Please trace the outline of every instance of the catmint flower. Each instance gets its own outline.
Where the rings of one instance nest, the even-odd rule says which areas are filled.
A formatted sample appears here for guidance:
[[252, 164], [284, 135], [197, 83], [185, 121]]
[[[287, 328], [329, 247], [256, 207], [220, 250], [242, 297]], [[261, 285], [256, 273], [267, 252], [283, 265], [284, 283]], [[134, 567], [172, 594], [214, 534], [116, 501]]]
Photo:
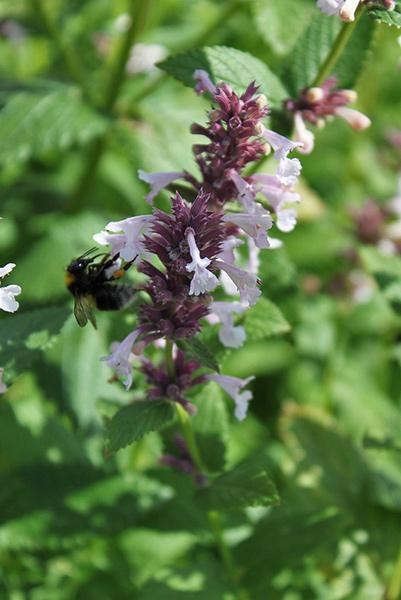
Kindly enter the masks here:
[[219, 339], [224, 346], [232, 348], [237, 348], [243, 345], [246, 338], [244, 327], [234, 325], [233, 314], [241, 314], [247, 309], [239, 302], [233, 302], [215, 301], [210, 306], [210, 314], [208, 318], [209, 322], [213, 323], [216, 320], [221, 323], [221, 327], [219, 331]]
[[235, 285], [240, 295], [240, 301], [249, 306], [255, 304], [261, 293], [258, 287], [260, 283], [256, 275], [250, 273], [220, 259], [219, 259], [214, 262], [220, 269], [226, 273]]
[[7, 385], [3, 382], [4, 368], [0, 368], [0, 394], [4, 394], [7, 390], [8, 389]]
[[334, 89], [336, 85], [336, 77], [331, 77], [320, 87], [307, 88], [303, 90], [297, 100], [287, 100], [284, 104], [285, 108], [294, 114], [294, 134], [296, 141], [302, 145], [299, 151], [305, 154], [309, 154], [314, 148], [314, 133], [305, 126], [307, 122], [318, 127], [323, 127], [328, 117], [336, 116], [341, 118], [347, 122], [354, 130], [359, 131], [363, 130], [370, 126], [371, 122], [369, 118], [359, 111], [348, 107], [348, 103], [354, 103], [357, 99], [357, 93], [353, 90], [342, 89], [338, 90]]
[[[5, 311], [13, 313], [19, 308], [19, 304], [15, 297], [21, 293], [21, 286], [13, 284], [4, 287], [0, 287], [0, 309]], [[0, 279], [2, 279], [6, 276], [13, 270], [16, 265], [13, 263], [7, 263], [5, 266], [0, 268]]]
[[156, 255], [163, 266], [162, 270], [144, 259], [138, 269], [149, 277], [144, 287], [152, 302], [142, 306], [140, 310], [140, 329], [147, 342], [163, 337], [174, 339], [193, 336], [200, 330], [200, 319], [208, 315], [208, 305], [212, 299], [206, 294], [217, 286], [218, 280], [213, 271], [218, 268], [214, 259], [220, 254], [223, 242], [228, 234], [220, 212], [208, 210], [209, 195], [201, 192], [192, 204], [189, 204], [177, 193], [173, 199], [172, 213], [168, 214], [160, 210], [155, 210], [150, 231], [145, 237], [144, 247], [148, 253]]
[[99, 245], [110, 245], [112, 255], [119, 254], [120, 257], [127, 261], [133, 261], [143, 253], [143, 246], [144, 232], [148, 229], [152, 219], [151, 215], [131, 217], [117, 222], [111, 222], [107, 224], [104, 230], [94, 235], [93, 238]]
[[210, 271], [206, 267], [210, 265], [211, 261], [209, 258], [201, 258], [198, 246], [196, 244], [193, 228], [188, 228], [186, 234], [187, 240], [192, 261], [186, 265], [186, 270], [189, 272], [194, 272], [191, 282], [189, 294], [197, 296], [204, 293], [214, 290], [219, 283], [217, 277]]
[[107, 362], [108, 365], [115, 370], [118, 375], [124, 378], [123, 380], [127, 391], [132, 386], [132, 366], [131, 357], [132, 349], [139, 335], [139, 330], [133, 330], [121, 343], [114, 342], [111, 346], [112, 351], [110, 355], [105, 357], [102, 357], [101, 360]]
[[168, 186], [169, 184], [178, 179], [183, 178], [184, 174], [181, 172], [158, 172], [150, 173], [142, 170], [138, 170], [138, 175], [141, 180], [151, 185], [151, 191], [146, 197], [147, 202], [151, 204], [153, 203], [153, 200], [161, 190]]
[[213, 381], [222, 387], [231, 397], [235, 403], [235, 417], [241, 421], [245, 419], [249, 403], [253, 396], [249, 390], [241, 391], [247, 384], [255, 378], [252, 376], [245, 379], [241, 379], [236, 377], [214, 374], [205, 375], [205, 380]]

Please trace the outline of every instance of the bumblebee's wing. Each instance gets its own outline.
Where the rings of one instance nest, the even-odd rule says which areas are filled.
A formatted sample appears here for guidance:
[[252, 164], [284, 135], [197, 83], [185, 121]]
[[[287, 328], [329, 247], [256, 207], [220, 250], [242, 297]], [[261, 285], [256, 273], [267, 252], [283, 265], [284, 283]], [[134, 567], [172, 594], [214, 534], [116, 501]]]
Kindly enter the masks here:
[[96, 330], [96, 323], [96, 319], [93, 311], [94, 303], [92, 297], [83, 295], [78, 297], [75, 297], [74, 312], [75, 317], [80, 327], [84, 327], [87, 323], [89, 319]]

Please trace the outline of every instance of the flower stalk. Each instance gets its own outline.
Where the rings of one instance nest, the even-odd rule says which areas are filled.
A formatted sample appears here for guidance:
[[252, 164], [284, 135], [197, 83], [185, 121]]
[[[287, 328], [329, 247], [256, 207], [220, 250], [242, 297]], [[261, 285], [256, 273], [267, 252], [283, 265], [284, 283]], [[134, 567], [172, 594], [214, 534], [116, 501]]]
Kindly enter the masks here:
[[363, 5], [360, 4], [355, 14], [355, 20], [350, 22], [344, 22], [338, 34], [328, 55], [322, 64], [314, 81], [312, 82], [311, 87], [320, 87], [324, 82], [333, 72], [335, 66], [340, 58], [348, 43], [365, 8]]

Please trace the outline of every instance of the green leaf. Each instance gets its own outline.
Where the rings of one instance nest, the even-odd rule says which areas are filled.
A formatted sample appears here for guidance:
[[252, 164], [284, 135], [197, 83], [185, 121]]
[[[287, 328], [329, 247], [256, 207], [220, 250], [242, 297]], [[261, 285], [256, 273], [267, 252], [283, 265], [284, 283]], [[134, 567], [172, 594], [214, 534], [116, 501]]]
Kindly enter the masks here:
[[264, 298], [260, 298], [255, 306], [251, 307], [247, 312], [245, 316], [245, 328], [248, 340], [252, 341], [264, 339], [277, 335], [281, 335], [290, 331], [290, 326], [277, 306], [271, 301]]
[[148, 433], [152, 431], [158, 430], [173, 420], [174, 413], [172, 403], [165, 401], [144, 400], [142, 401], [136, 401], [122, 408], [116, 413], [108, 424], [107, 429], [108, 449], [114, 452], [136, 441]]
[[228, 436], [229, 420], [226, 405], [221, 388], [213, 382], [209, 382], [206, 386], [202, 386], [202, 389], [190, 400], [197, 405], [197, 411], [192, 419], [192, 423], [196, 436], [203, 462], [211, 472], [222, 471], [224, 468], [226, 451], [228, 440]]
[[215, 371], [219, 372], [219, 366], [216, 360], [206, 345], [197, 337], [193, 338], [180, 340], [177, 343], [178, 347], [184, 351], [188, 358], [191, 358], [199, 362], [201, 366], [203, 366]]
[[393, 11], [390, 11], [380, 7], [368, 9], [368, 15], [378, 22], [383, 23], [390, 26], [394, 26], [401, 29], [401, 0], [397, 0], [396, 5]]
[[363, 265], [367, 272], [374, 276], [380, 288], [384, 290], [393, 285], [399, 284], [401, 281], [401, 261], [399, 257], [382, 253], [379, 249], [371, 246], [364, 246], [358, 251]]
[[2, 132], [0, 143], [0, 163], [23, 163], [32, 158], [42, 158], [55, 151], [61, 151], [75, 145], [82, 145], [88, 143], [93, 138], [103, 134], [108, 129], [108, 123], [105, 117], [96, 112], [84, 103], [81, 99], [78, 91], [72, 87], [43, 94], [28, 92], [22, 92], [12, 96], [6, 105], [0, 112], [0, 128]]
[[[302, 89], [312, 85], [321, 67], [331, 50], [337, 36], [344, 25], [339, 19], [329, 18], [323, 14], [318, 14], [298, 40], [286, 64], [290, 65], [285, 69], [286, 80], [292, 96], [297, 97]], [[361, 18], [357, 24], [353, 33], [331, 75], [336, 76], [338, 87], [353, 87], [362, 68], [373, 37], [374, 27], [370, 20]]]
[[159, 67], [189, 87], [194, 87], [194, 81], [193, 74], [196, 69], [202, 69], [208, 72], [215, 83], [222, 80], [233, 86], [234, 90], [238, 92], [243, 92], [251, 81], [255, 80], [260, 92], [266, 95], [270, 105], [275, 108], [281, 107], [282, 100], [289, 96], [280, 80], [269, 69], [262, 61], [249, 54], [233, 48], [222, 46], [214, 46], [191, 50], [173, 56], [158, 64]]
[[5, 317], [1, 319], [0, 334], [0, 365], [6, 368], [7, 375], [18, 373], [31, 366], [33, 359], [41, 352], [50, 347], [66, 321], [70, 312], [67, 307], [48, 307], [36, 310]]
[[253, 12], [256, 25], [261, 36], [276, 54], [284, 55], [291, 51], [297, 39], [307, 26], [310, 16], [315, 13], [315, 6], [308, 0], [281, 0], [278, 2], [266, 2], [266, 0], [256, 0], [252, 5]]
[[366, 434], [362, 441], [364, 448], [369, 449], [373, 449], [388, 450], [392, 451], [401, 452], [401, 446], [396, 439], [390, 437], [380, 438]]
[[269, 476], [262, 461], [256, 460], [248, 460], [229, 472], [222, 475], [213, 481], [210, 486], [199, 491], [196, 496], [201, 505], [208, 510], [223, 510], [248, 507], [249, 506], [267, 506], [278, 504], [279, 498], [276, 488]]

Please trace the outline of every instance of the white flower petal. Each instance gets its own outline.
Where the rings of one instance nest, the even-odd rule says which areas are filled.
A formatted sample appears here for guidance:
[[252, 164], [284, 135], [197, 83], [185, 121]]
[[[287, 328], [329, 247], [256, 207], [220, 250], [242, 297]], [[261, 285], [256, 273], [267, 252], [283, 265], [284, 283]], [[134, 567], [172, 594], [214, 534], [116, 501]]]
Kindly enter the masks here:
[[16, 265], [13, 263], [7, 263], [5, 266], [0, 268], [0, 279], [4, 278], [6, 276], [13, 270]]
[[130, 359], [132, 348], [139, 334], [139, 330], [134, 330], [120, 343], [113, 343], [111, 347], [112, 353], [108, 356], [100, 358], [101, 360], [107, 362], [108, 365], [115, 370], [118, 375], [124, 378], [123, 380], [127, 390], [131, 387], [132, 381], [132, 365]]
[[146, 197], [148, 203], [152, 204], [153, 200], [159, 192], [171, 183], [176, 180], [182, 178], [184, 174], [181, 172], [147, 172], [143, 170], [138, 170], [138, 178], [147, 183], [151, 186], [151, 190]]
[[22, 291], [20, 286], [16, 285], [8, 285], [10, 286], [0, 287], [0, 309], [9, 312], [14, 313], [19, 307], [19, 303], [15, 300], [15, 296], [19, 295]]
[[235, 415], [238, 420], [243, 420], [246, 416], [249, 403], [252, 398], [252, 394], [249, 390], [241, 391], [247, 384], [255, 378], [253, 376], [243, 380], [235, 377], [215, 374], [206, 375], [206, 379], [218, 383], [231, 397], [235, 403]]
[[199, 250], [196, 243], [194, 234], [192, 229], [188, 228], [186, 235], [192, 261], [186, 265], [186, 270], [189, 272], [194, 272], [191, 282], [189, 294], [197, 296], [204, 293], [214, 290], [217, 286], [219, 282], [218, 278], [210, 271], [206, 268], [211, 262], [211, 260], [207, 258], [201, 258]]

